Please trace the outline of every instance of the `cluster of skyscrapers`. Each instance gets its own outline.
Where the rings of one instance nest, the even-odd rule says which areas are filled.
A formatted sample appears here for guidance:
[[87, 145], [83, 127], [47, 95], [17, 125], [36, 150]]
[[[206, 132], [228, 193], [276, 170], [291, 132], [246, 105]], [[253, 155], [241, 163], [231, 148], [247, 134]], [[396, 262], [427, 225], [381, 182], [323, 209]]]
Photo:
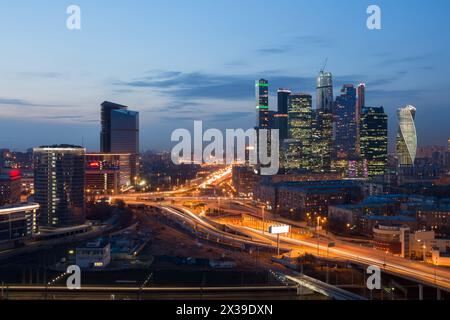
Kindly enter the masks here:
[[[264, 79], [256, 81], [257, 117], [257, 128], [264, 129], [278, 129], [280, 138], [280, 161], [283, 172], [301, 171], [325, 173], [342, 171], [350, 177], [373, 177], [382, 175], [387, 172], [388, 156], [388, 117], [383, 107], [372, 107], [366, 106], [365, 97], [366, 85], [361, 84], [356, 87], [352, 84], [345, 84], [342, 88], [340, 94], [335, 98], [333, 92], [333, 78], [331, 73], [322, 70], [317, 78], [316, 91], [316, 107], [313, 109], [313, 98], [311, 94], [305, 93], [294, 93], [287, 89], [278, 89], [278, 108], [277, 112], [269, 110], [269, 82]], [[417, 143], [414, 122], [415, 107], [409, 106], [399, 110], [400, 129], [397, 144], [398, 161], [400, 165], [413, 165]]]

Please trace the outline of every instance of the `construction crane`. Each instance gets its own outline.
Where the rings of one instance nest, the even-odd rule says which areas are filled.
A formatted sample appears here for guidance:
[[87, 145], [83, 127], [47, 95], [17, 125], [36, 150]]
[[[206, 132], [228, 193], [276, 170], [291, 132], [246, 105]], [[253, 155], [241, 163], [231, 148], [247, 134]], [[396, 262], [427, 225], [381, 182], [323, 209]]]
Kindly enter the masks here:
[[320, 69], [320, 72], [323, 73], [324, 72], [328, 62], [328, 56], [325, 60], [323, 67]]

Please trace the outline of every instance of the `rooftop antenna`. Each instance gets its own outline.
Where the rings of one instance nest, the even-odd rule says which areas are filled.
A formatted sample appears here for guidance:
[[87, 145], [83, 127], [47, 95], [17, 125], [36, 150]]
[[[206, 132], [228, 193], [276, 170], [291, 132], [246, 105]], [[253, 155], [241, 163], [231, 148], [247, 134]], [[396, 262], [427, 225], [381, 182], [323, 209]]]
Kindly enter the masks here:
[[322, 74], [324, 72], [328, 62], [328, 57], [327, 57], [324, 62], [323, 66], [320, 71]]

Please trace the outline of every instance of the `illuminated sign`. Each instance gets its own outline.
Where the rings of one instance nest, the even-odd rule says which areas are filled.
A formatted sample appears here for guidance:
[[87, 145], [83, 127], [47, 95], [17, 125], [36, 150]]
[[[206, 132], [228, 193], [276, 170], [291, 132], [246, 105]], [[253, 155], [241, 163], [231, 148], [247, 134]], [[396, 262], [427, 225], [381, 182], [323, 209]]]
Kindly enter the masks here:
[[98, 161], [92, 161], [88, 163], [89, 168], [91, 168], [95, 169], [100, 168], [100, 162]]
[[271, 226], [269, 229], [269, 233], [274, 234], [285, 234], [290, 232], [290, 227], [288, 225], [284, 225], [282, 226]]

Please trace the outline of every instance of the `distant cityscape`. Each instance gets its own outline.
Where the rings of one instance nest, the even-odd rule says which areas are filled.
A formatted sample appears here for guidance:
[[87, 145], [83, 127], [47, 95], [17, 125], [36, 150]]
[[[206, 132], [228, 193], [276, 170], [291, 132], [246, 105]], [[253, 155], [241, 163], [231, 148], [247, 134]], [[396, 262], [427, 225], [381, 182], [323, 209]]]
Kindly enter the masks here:
[[[237, 269], [254, 264], [255, 250], [265, 252], [255, 264], [263, 271], [274, 273], [296, 286], [291, 271], [310, 267], [313, 276], [330, 285], [328, 265], [337, 266], [347, 259], [359, 267], [371, 263], [387, 269], [397, 279], [386, 286], [405, 281], [419, 284], [418, 298], [423, 298], [423, 285], [438, 289], [438, 298], [448, 298], [450, 257], [450, 138], [447, 146], [418, 146], [415, 118], [421, 116], [421, 110], [409, 105], [398, 108], [398, 129], [395, 154], [388, 154], [388, 118], [383, 106], [366, 106], [366, 84], [345, 84], [335, 98], [332, 74], [322, 69], [317, 77], [316, 108], [312, 106], [313, 97], [306, 93], [296, 93], [287, 88], [277, 89], [278, 109], [272, 111], [269, 105], [270, 80], [256, 80], [256, 130], [279, 130], [279, 173], [271, 176], [260, 175], [260, 166], [245, 161], [231, 165], [191, 163], [174, 165], [168, 152], [140, 152], [139, 113], [126, 106], [106, 101], [101, 104], [100, 147], [99, 152], [87, 152], [83, 146], [65, 145], [36, 146], [26, 152], [14, 152], [6, 148], [0, 150], [0, 260], [9, 261], [26, 256], [46, 260], [28, 274], [24, 267], [19, 275], [4, 271], [3, 283], [22, 278], [22, 284], [53, 285], [64, 280], [64, 274], [52, 280], [49, 274], [56, 274], [75, 264], [87, 272], [119, 270], [151, 270], [153, 264], [187, 265], [202, 265], [212, 269]], [[186, 246], [177, 240], [181, 234], [195, 244], [185, 247], [185, 258], [176, 250]], [[64, 249], [49, 260], [41, 255], [56, 246]], [[364, 294], [356, 285], [351, 293], [363, 298]], [[318, 266], [327, 264], [326, 276], [317, 270]], [[275, 232], [276, 228], [286, 230], [281, 236]], [[151, 271], [144, 282], [149, 284]], [[398, 299], [393, 290], [388, 293]]]

